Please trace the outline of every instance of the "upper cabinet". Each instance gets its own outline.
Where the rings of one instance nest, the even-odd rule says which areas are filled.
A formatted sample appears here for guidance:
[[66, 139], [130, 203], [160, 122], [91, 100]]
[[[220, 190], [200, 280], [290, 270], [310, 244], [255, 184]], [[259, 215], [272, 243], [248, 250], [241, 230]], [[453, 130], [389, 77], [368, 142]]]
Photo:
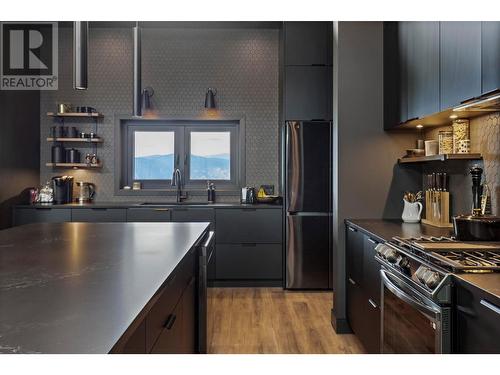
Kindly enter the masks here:
[[482, 22], [481, 42], [482, 58], [482, 94], [484, 94], [500, 88], [500, 22]]
[[441, 111], [457, 105], [462, 102], [481, 95], [481, 22], [440, 22], [440, 57]]
[[284, 22], [283, 37], [284, 47], [283, 76], [284, 120], [332, 120], [332, 92], [333, 88], [332, 75], [332, 40], [333, 26], [332, 22]]
[[[384, 27], [384, 107], [385, 129], [422, 123], [432, 125], [439, 125], [448, 121], [447, 112], [463, 102], [480, 96], [500, 88], [500, 22], [385, 22]], [[469, 112], [467, 118], [478, 114]]]
[[405, 122], [408, 118], [407, 87], [407, 82], [406, 63], [407, 59], [406, 32], [408, 22], [385, 22], [384, 25], [384, 128], [389, 129], [396, 126], [400, 123]]
[[419, 118], [429, 114], [439, 112], [440, 93], [439, 90], [439, 22], [406, 22], [406, 46], [407, 50], [406, 55], [407, 59], [406, 70], [407, 76], [408, 118]]
[[331, 65], [331, 38], [328, 31], [331, 30], [331, 22], [285, 22], [284, 27], [285, 59], [285, 65]]

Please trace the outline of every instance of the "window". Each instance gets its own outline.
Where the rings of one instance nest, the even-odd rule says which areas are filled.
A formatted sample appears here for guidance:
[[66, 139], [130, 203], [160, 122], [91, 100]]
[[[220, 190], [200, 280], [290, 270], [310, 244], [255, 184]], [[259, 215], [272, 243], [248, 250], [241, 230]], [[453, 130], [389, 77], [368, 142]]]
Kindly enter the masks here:
[[220, 180], [229, 181], [231, 178], [230, 167], [231, 163], [230, 142], [230, 132], [202, 132], [192, 131], [190, 134], [190, 180]]
[[123, 161], [119, 163], [121, 171], [120, 183], [120, 190], [126, 185], [131, 186], [134, 181], [140, 181], [143, 190], [151, 189], [160, 191], [177, 189], [171, 186], [171, 179], [174, 171], [177, 167], [181, 172], [183, 183], [183, 189], [192, 192], [201, 191], [205, 192], [207, 181], [214, 182], [218, 191], [238, 191], [240, 187], [244, 185], [244, 127], [242, 121], [210, 120], [205, 121], [143, 120], [131, 120], [123, 122], [120, 128], [123, 145], [121, 153]]
[[174, 143], [175, 139], [174, 132], [140, 131], [134, 132], [134, 164], [133, 171], [134, 175], [133, 180], [162, 180], [171, 178], [174, 170]]

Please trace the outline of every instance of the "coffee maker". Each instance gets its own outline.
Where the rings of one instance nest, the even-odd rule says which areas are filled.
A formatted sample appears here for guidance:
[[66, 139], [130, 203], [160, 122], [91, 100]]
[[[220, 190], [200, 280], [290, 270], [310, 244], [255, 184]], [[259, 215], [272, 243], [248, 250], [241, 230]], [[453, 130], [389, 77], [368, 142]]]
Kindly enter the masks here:
[[56, 176], [52, 178], [53, 190], [53, 204], [61, 204], [72, 203], [73, 199], [73, 176]]

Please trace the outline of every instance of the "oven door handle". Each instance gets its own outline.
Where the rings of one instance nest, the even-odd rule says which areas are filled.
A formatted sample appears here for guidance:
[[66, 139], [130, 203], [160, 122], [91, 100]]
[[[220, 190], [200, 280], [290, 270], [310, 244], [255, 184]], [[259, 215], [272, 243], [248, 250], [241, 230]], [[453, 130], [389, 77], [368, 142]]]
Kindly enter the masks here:
[[399, 298], [418, 310], [423, 313], [427, 315], [431, 314], [435, 317], [442, 313], [438, 308], [422, 303], [418, 301], [413, 297], [402, 290], [391, 281], [387, 275], [388, 273], [393, 277], [397, 278], [397, 277], [383, 269], [381, 269], [380, 272], [382, 280], [385, 286], [393, 293]]

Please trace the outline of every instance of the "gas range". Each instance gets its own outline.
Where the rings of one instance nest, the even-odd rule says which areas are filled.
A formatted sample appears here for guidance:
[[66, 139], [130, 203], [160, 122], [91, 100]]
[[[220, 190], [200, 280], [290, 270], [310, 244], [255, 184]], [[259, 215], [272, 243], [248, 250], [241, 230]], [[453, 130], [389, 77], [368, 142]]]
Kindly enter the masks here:
[[500, 242], [460, 242], [448, 237], [424, 237], [406, 238], [394, 237], [390, 240], [376, 247], [376, 259], [386, 268], [398, 274], [408, 285], [421, 294], [438, 303], [447, 304], [451, 303], [451, 290], [452, 282], [451, 277], [453, 273], [470, 272], [478, 273], [493, 272], [500, 272]]
[[446, 270], [453, 273], [466, 272], [480, 273], [500, 271], [500, 242], [461, 242], [449, 237], [432, 237], [404, 238], [394, 237], [392, 241], [396, 246], [404, 248]]

